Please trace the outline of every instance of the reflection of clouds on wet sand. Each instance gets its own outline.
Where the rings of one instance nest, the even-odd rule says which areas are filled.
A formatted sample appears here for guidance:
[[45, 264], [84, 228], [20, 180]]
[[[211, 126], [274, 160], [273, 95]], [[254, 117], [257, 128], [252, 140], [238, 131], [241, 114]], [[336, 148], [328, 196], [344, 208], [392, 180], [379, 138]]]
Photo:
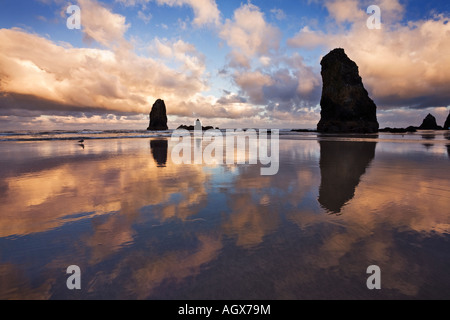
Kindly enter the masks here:
[[[315, 253], [308, 257], [309, 263], [321, 269], [328, 269], [346, 265], [341, 270], [348, 276], [360, 272], [363, 265], [377, 264], [381, 266], [383, 271], [383, 288], [395, 290], [404, 295], [414, 296], [420, 292], [420, 287], [426, 282], [425, 277], [416, 277], [420, 274], [429, 276], [429, 265], [425, 265], [413, 254], [414, 250], [401, 250], [402, 242], [402, 235], [416, 241], [440, 235], [444, 236], [450, 232], [448, 213], [448, 205], [450, 198], [450, 187], [444, 165], [438, 166], [443, 172], [436, 171], [436, 164], [424, 164], [420, 167], [413, 161], [404, 158], [393, 161], [392, 159], [380, 160], [377, 165], [373, 166], [356, 189], [353, 199], [343, 209], [340, 219], [330, 219], [326, 223], [339, 222], [334, 232], [323, 235], [322, 244]], [[299, 222], [312, 215], [299, 214], [296, 218]], [[317, 222], [324, 223], [324, 218], [319, 216]], [[357, 264], [353, 261], [358, 256]], [[354, 253], [359, 251], [359, 256]]]
[[51, 288], [54, 283], [54, 278], [48, 278], [44, 283], [39, 286], [32, 285], [31, 280], [22, 270], [15, 265], [6, 263], [7, 264], [0, 264], [0, 299], [17, 300], [42, 300], [49, 299]]
[[[361, 274], [368, 265], [375, 263], [383, 267], [384, 273], [384, 288], [391, 289], [407, 296], [415, 296], [426, 282], [424, 278], [415, 279], [418, 274], [429, 275], [428, 267], [416, 260], [416, 256], [410, 252], [401, 250], [398, 238], [410, 234], [411, 240], [420, 242], [425, 237], [449, 234], [448, 202], [450, 198], [450, 187], [446, 173], [445, 164], [427, 163], [422, 164], [405, 156], [400, 159], [381, 159], [367, 172], [366, 168], [375, 157], [375, 142], [355, 146], [355, 152], [344, 157], [345, 161], [330, 164], [330, 166], [337, 165], [335, 170], [327, 170], [321, 165], [322, 182], [321, 188], [322, 202], [325, 202], [323, 184], [337, 179], [341, 179], [334, 187], [328, 189], [330, 199], [334, 199], [333, 192], [338, 193], [340, 216], [327, 216], [316, 214], [313, 206], [299, 210], [290, 210], [284, 205], [284, 214], [304, 231], [310, 229], [328, 229], [311, 235], [311, 237], [319, 237], [320, 241], [310, 245], [313, 249], [302, 254], [298, 265], [309, 265], [309, 269], [317, 272], [305, 271], [292, 276], [289, 272], [289, 280], [279, 282], [277, 286], [281, 295], [304, 285], [313, 286], [310, 279], [318, 279], [325, 270], [339, 268], [342, 276], [351, 278], [354, 274]], [[271, 178], [283, 180], [285, 187], [282, 192], [277, 193], [277, 200], [290, 199], [292, 205], [298, 207], [311, 188], [318, 188], [317, 183], [311, 183], [307, 176], [318, 176], [311, 170], [306, 174], [301, 171], [306, 188], [296, 200], [290, 196], [288, 191], [294, 179], [286, 179], [281, 170], [280, 176]], [[335, 143], [331, 148], [349, 149], [342, 148], [341, 143]], [[361, 183], [360, 178], [363, 173], [367, 174]], [[342, 192], [347, 194], [344, 198], [339, 196]], [[277, 185], [275, 181], [270, 181], [270, 185]], [[301, 191], [300, 184], [294, 190]], [[321, 148], [327, 153], [331, 150]], [[286, 298], [295, 298], [287, 294]], [[259, 235], [259, 240], [265, 235]]]
[[200, 167], [171, 166], [163, 171], [159, 170], [147, 154], [140, 154], [125, 154], [99, 158], [94, 161], [74, 158], [59, 163], [53, 167], [41, 171], [16, 175], [5, 179], [9, 191], [1, 195], [0, 210], [2, 214], [0, 218], [0, 236], [21, 235], [45, 231], [59, 227], [66, 223], [114, 212], [129, 214], [139, 211], [141, 207], [161, 204], [169, 200], [171, 194], [176, 193], [183, 194], [186, 203], [191, 203], [202, 194], [207, 194], [203, 186], [206, 176]]
[[[229, 197], [231, 213], [223, 226], [224, 233], [232, 235], [236, 237], [236, 243], [238, 246], [249, 247], [255, 246], [263, 242], [263, 237], [279, 227], [278, 219], [279, 218], [278, 214], [270, 210], [270, 208], [252, 200], [251, 196], [247, 194], [242, 194]], [[260, 197], [260, 200], [263, 204], [267, 201], [267, 196]]]
[[[191, 278], [221, 287], [229, 293], [238, 290], [230, 286], [249, 281], [262, 282], [259, 293], [246, 286], [240, 287], [240, 296], [283, 298], [316, 297], [364, 297], [369, 295], [364, 286], [367, 266], [377, 263], [382, 269], [384, 295], [417, 296], [423, 286], [437, 283], [433, 272], [444, 272], [446, 260], [436, 264], [436, 257], [442, 256], [440, 239], [450, 233], [448, 202], [450, 198], [450, 184], [446, 170], [447, 159], [437, 155], [428, 162], [384, 149], [375, 155], [375, 142], [328, 142], [282, 140], [280, 146], [280, 172], [274, 176], [260, 176], [260, 166], [209, 167], [194, 165], [173, 165], [168, 157], [164, 165], [165, 145], [152, 144], [145, 147], [87, 159], [70, 157], [51, 166], [6, 177], [7, 193], [0, 196], [0, 229], [2, 238], [17, 236], [29, 239], [78, 226], [67, 234], [69, 254], [61, 250], [47, 255], [42, 264], [39, 281], [28, 279], [26, 270], [34, 267], [31, 259], [17, 265], [1, 256], [0, 297], [20, 297], [45, 298], [69, 293], [56, 289], [59, 279], [51, 272], [64, 269], [75, 258], [88, 273], [84, 275], [87, 298], [104, 296], [138, 298], [165, 296], [180, 298], [176, 292], [188, 292], [186, 285]], [[420, 249], [427, 246], [427, 239], [435, 240], [432, 251]], [[238, 250], [241, 255], [236, 263], [230, 250]], [[219, 284], [213, 274], [229, 280]], [[338, 150], [348, 151], [340, 158]], [[327, 213], [339, 210], [340, 215]]]
[[[127, 279], [129, 290], [135, 291], [137, 298], [147, 298], [163, 281], [168, 280], [174, 282], [178, 282], [189, 276], [194, 276], [198, 274], [202, 266], [217, 258], [222, 248], [221, 240], [216, 237], [204, 235], [198, 235], [198, 246], [193, 250], [176, 250], [168, 252], [160, 256], [148, 258], [142, 261], [133, 256], [128, 257], [123, 263], [128, 263], [128, 266], [134, 265], [132, 279]], [[136, 260], [139, 262], [136, 267]]]
[[[203, 185], [208, 178], [200, 166], [168, 166], [161, 171], [160, 164], [161, 157], [157, 155], [154, 163], [144, 149], [139, 153], [126, 153], [100, 157], [86, 161], [76, 158], [69, 158], [41, 171], [37, 170], [31, 174], [27, 172], [6, 178], [7, 190], [0, 204], [0, 225], [1, 237], [22, 237], [52, 231], [67, 225], [85, 220], [89, 221], [93, 232], [84, 232], [80, 237], [81, 242], [77, 242], [75, 254], [80, 255], [77, 260], [83, 262], [88, 255], [89, 264], [96, 265], [122, 249], [132, 245], [136, 234], [135, 225], [139, 223], [142, 208], [155, 206], [173, 208], [173, 215], [167, 215], [167, 211], [150, 211], [151, 215], [162, 222], [172, 218], [184, 220], [197, 213], [204, 202], [206, 191]], [[63, 268], [70, 258], [64, 261], [56, 257], [53, 262], [49, 262], [48, 267]], [[174, 194], [178, 195], [178, 200], [172, 202], [170, 197]]]

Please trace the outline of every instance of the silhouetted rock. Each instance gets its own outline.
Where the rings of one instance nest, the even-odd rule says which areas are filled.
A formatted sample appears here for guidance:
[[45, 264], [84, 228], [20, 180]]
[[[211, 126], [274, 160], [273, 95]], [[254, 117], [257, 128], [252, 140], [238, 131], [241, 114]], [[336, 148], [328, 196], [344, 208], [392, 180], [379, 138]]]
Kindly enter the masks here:
[[322, 67], [323, 89], [321, 101], [321, 119], [317, 128], [319, 132], [328, 133], [373, 133], [378, 132], [379, 126], [376, 114], [376, 105], [370, 98], [363, 84], [360, 76], [358, 67], [345, 53], [344, 49], [334, 49], [322, 59], [321, 63]]
[[404, 133], [415, 132], [418, 130], [414, 127], [411, 126], [407, 128], [393, 128], [387, 127], [383, 129], [379, 129], [379, 132], [399, 133]]
[[164, 167], [166, 166], [168, 150], [168, 141], [164, 139], [165, 140], [151, 140], [150, 143], [151, 152], [153, 157], [156, 162], [158, 167]]
[[447, 118], [443, 128], [446, 130], [449, 130], [450, 128], [450, 112]]
[[436, 119], [433, 115], [429, 114], [428, 114], [426, 118], [424, 119], [422, 124], [419, 128], [419, 129], [424, 130], [439, 130], [443, 128], [439, 126], [438, 127], [436, 120]]
[[310, 133], [317, 132], [316, 130], [306, 129], [292, 129], [291, 132], [307, 133]]
[[[184, 129], [184, 130], [193, 131], [195, 130], [195, 126], [191, 125], [191, 126], [184, 125], [180, 125], [177, 129], [179, 130]], [[202, 127], [202, 131], [207, 131], [213, 129], [215, 129], [213, 128], [215, 127], [209, 126], [205, 127]], [[214, 128], [217, 129], [215, 130], [220, 130], [219, 128]]]
[[150, 115], [150, 122], [149, 126], [147, 130], [154, 131], [163, 131], [168, 130], [167, 121], [166, 107], [164, 101], [160, 99], [158, 99], [153, 106]]
[[318, 201], [325, 209], [336, 214], [341, 212], [343, 206], [351, 200], [354, 196], [356, 187], [358, 186], [361, 176], [365, 173], [366, 169], [374, 158], [377, 142], [357, 142], [335, 141], [319, 141], [320, 147], [320, 160], [321, 182]]

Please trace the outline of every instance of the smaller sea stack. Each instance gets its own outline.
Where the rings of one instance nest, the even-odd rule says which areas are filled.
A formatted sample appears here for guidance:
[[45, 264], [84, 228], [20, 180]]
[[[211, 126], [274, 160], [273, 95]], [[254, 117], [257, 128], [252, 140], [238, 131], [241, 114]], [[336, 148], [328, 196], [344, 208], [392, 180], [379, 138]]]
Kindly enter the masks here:
[[419, 129], [424, 130], [436, 130], [443, 129], [437, 125], [437, 123], [436, 119], [432, 114], [428, 114], [425, 119], [424, 119], [422, 124], [419, 128]]
[[164, 101], [160, 99], [158, 99], [154, 104], [151, 111], [150, 116], [150, 122], [149, 126], [146, 130], [153, 131], [164, 131], [168, 130], [167, 119], [166, 107]]

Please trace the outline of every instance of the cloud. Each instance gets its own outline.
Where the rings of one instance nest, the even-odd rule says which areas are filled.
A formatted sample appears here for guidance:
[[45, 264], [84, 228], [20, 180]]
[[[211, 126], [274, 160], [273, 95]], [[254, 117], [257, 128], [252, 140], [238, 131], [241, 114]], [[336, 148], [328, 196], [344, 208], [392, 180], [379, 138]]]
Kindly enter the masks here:
[[[311, 67], [306, 66], [302, 58], [297, 54], [288, 55], [280, 49], [281, 30], [267, 22], [263, 12], [255, 5], [248, 3], [243, 5], [234, 11], [233, 19], [226, 19], [219, 36], [225, 41], [232, 51], [228, 54], [229, 63], [225, 69], [232, 77], [239, 91], [239, 96], [243, 97], [252, 104], [264, 107], [261, 116], [272, 121], [279, 117], [286, 119], [285, 112], [295, 112], [300, 109], [315, 106], [319, 100], [318, 89], [321, 81]], [[276, 10], [271, 13], [281, 13]]]
[[236, 103], [243, 104], [247, 102], [247, 99], [238, 95], [234, 93], [229, 92], [225, 90], [224, 89], [224, 94], [217, 102], [217, 104], [225, 105], [234, 104]]
[[219, 26], [220, 22], [220, 12], [215, 1], [215, 0], [114, 0], [126, 6], [144, 5], [152, 1], [154, 1], [159, 5], [166, 5], [172, 7], [178, 6], [182, 6], [186, 5], [192, 7], [194, 14], [194, 19], [192, 22], [195, 26], [199, 27], [207, 25]]
[[149, 14], [145, 14], [143, 11], [139, 10], [138, 13], [139, 20], [140, 19], [146, 24], [148, 24], [152, 18], [152, 14], [148, 13]]
[[330, 16], [338, 23], [349, 22], [354, 22], [360, 20], [363, 16], [363, 12], [359, 8], [359, 0], [335, 0], [333, 1], [326, 1], [324, 4], [328, 11]]
[[82, 18], [81, 20], [83, 32], [87, 40], [92, 39], [106, 47], [121, 45], [125, 45], [124, 35], [131, 25], [126, 24], [126, 18], [121, 15], [112, 13], [112, 12], [94, 0], [78, 0], [82, 14]]
[[252, 103], [257, 104], [264, 104], [266, 100], [264, 94], [264, 87], [274, 84], [270, 76], [259, 71], [255, 72], [247, 72], [239, 73], [235, 74], [234, 79], [236, 83], [250, 98]]
[[270, 11], [274, 16], [277, 20], [283, 20], [287, 18], [286, 14], [283, 10], [278, 8], [273, 8], [275, 9], [271, 9]]
[[[177, 18], [181, 28], [212, 26], [208, 32], [215, 32], [226, 59], [214, 72], [207, 67], [221, 62], [212, 61], [185, 39], [156, 36], [136, 52], [133, 46], [137, 42], [134, 34], [128, 35], [132, 24], [122, 15], [114, 12], [100, 0], [78, 0], [82, 13], [82, 30], [86, 46], [77, 48], [69, 44], [51, 40], [50, 36], [38, 35], [23, 29], [0, 29], [0, 114], [3, 122], [24, 113], [28, 117], [43, 115], [56, 115], [61, 122], [67, 116], [68, 121], [112, 113], [123, 116], [148, 114], [151, 106], [158, 97], [166, 101], [171, 122], [189, 121], [192, 116], [210, 119], [213, 125], [245, 123], [305, 123], [309, 125], [318, 115], [317, 106], [320, 100], [321, 83], [319, 59], [312, 61], [301, 56], [310, 48], [324, 54], [336, 47], [344, 47], [349, 57], [358, 64], [365, 85], [381, 111], [400, 107], [421, 108], [449, 106], [450, 74], [443, 72], [450, 63], [450, 57], [442, 53], [450, 50], [450, 30], [449, 17], [444, 14], [436, 15], [430, 20], [405, 21], [405, 7], [397, 0], [348, 0], [308, 1], [317, 3], [329, 12], [323, 24], [310, 24], [284, 43], [282, 30], [266, 19], [279, 20], [286, 18], [285, 11], [275, 8], [265, 13], [251, 2], [240, 4], [228, 19], [223, 19], [215, 0], [115, 0], [116, 4], [135, 7], [135, 16], [148, 22], [152, 14], [149, 4], [192, 8], [194, 18], [186, 17]], [[369, 4], [377, 4], [382, 10], [382, 30], [369, 30], [366, 26], [367, 14], [366, 9]], [[63, 8], [68, 3], [62, 0], [38, 0]], [[227, 93], [220, 94], [222, 88], [210, 88], [218, 83], [226, 85]], [[380, 117], [392, 123], [391, 113], [380, 113]]]
[[225, 40], [228, 45], [232, 50], [230, 57], [233, 65], [238, 65], [246, 67], [250, 65], [250, 60], [256, 56], [268, 55], [270, 52], [279, 48], [280, 30], [269, 24], [265, 21], [263, 13], [256, 5], [250, 4], [244, 4], [234, 12], [234, 16], [232, 20], [228, 19], [225, 22], [220, 32], [220, 37]]
[[191, 6], [194, 12], [195, 18], [194, 16], [193, 24], [197, 26], [201, 26], [210, 24], [215, 25], [219, 25], [220, 21], [220, 12], [215, 1], [216, 0], [155, 0], [159, 4], [165, 4], [171, 6], [178, 6], [187, 5]]
[[[335, 20], [335, 27], [327, 26], [326, 30], [311, 30], [305, 27], [296, 35], [287, 41], [289, 46], [296, 48], [308, 49], [320, 47], [326, 49], [341, 47], [345, 49], [350, 58], [358, 64], [363, 81], [377, 104], [382, 108], [391, 108], [401, 106], [420, 108], [447, 106], [450, 100], [450, 74], [443, 72], [443, 68], [450, 65], [450, 56], [442, 53], [450, 51], [450, 30], [449, 17], [443, 14], [435, 15], [433, 19], [402, 22], [404, 8], [397, 0], [384, 0], [378, 2], [382, 13], [382, 30], [371, 30], [366, 27], [366, 21], [369, 16], [364, 10], [357, 7], [357, 1], [348, 0], [349, 6], [344, 8], [342, 1], [328, 1], [325, 5], [328, 9], [330, 14]], [[343, 28], [343, 22], [350, 22], [352, 26], [348, 29]]]
[[154, 38], [154, 45], [149, 48], [151, 52], [156, 48], [157, 53], [160, 57], [168, 60], [175, 61], [181, 63], [181, 67], [179, 71], [189, 73], [198, 77], [201, 77], [206, 70], [205, 63], [205, 57], [201, 53], [197, 52], [195, 46], [180, 39], [173, 40]]
[[[204, 66], [194, 47], [184, 42], [177, 42], [172, 45], [176, 57], [183, 62], [179, 70], [172, 69], [155, 59], [138, 56], [130, 51], [116, 52], [104, 49], [74, 48], [66, 48], [58, 45], [49, 40], [19, 29], [10, 30], [0, 29], [0, 84], [3, 98], [9, 95], [36, 97], [36, 100], [45, 100], [52, 101], [48, 108], [59, 109], [69, 105], [74, 110], [82, 110], [86, 108], [122, 112], [147, 113], [152, 103], [159, 97], [165, 97], [175, 105], [195, 98], [196, 94], [207, 88], [203, 75]], [[170, 110], [176, 115], [176, 107]], [[27, 107], [19, 103], [19, 107]]]

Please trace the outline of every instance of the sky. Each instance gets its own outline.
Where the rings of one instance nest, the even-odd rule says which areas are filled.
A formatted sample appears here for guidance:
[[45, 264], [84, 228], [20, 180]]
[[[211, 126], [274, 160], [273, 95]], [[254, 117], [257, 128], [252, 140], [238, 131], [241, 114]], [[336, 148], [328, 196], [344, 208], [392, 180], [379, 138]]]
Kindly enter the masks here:
[[[170, 129], [175, 129], [181, 124], [192, 124], [199, 117], [203, 124], [223, 128], [301, 128], [314, 129], [320, 119], [320, 101], [322, 86], [320, 60], [334, 48], [344, 48], [349, 58], [357, 63], [365, 87], [376, 104], [380, 127], [394, 127], [419, 126], [429, 112], [436, 117], [439, 125], [443, 125], [450, 109], [450, 1], [394, 0], [241, 0], [1, 0], [0, 5], [0, 131], [15, 130], [114, 129], [146, 129], [152, 104], [158, 99], [164, 99], [167, 109]], [[366, 10], [373, 4], [380, 8], [380, 29], [369, 28], [367, 21], [374, 18], [374, 12]], [[80, 12], [66, 10], [72, 5], [78, 6]], [[80, 28], [73, 28], [78, 20]]]

